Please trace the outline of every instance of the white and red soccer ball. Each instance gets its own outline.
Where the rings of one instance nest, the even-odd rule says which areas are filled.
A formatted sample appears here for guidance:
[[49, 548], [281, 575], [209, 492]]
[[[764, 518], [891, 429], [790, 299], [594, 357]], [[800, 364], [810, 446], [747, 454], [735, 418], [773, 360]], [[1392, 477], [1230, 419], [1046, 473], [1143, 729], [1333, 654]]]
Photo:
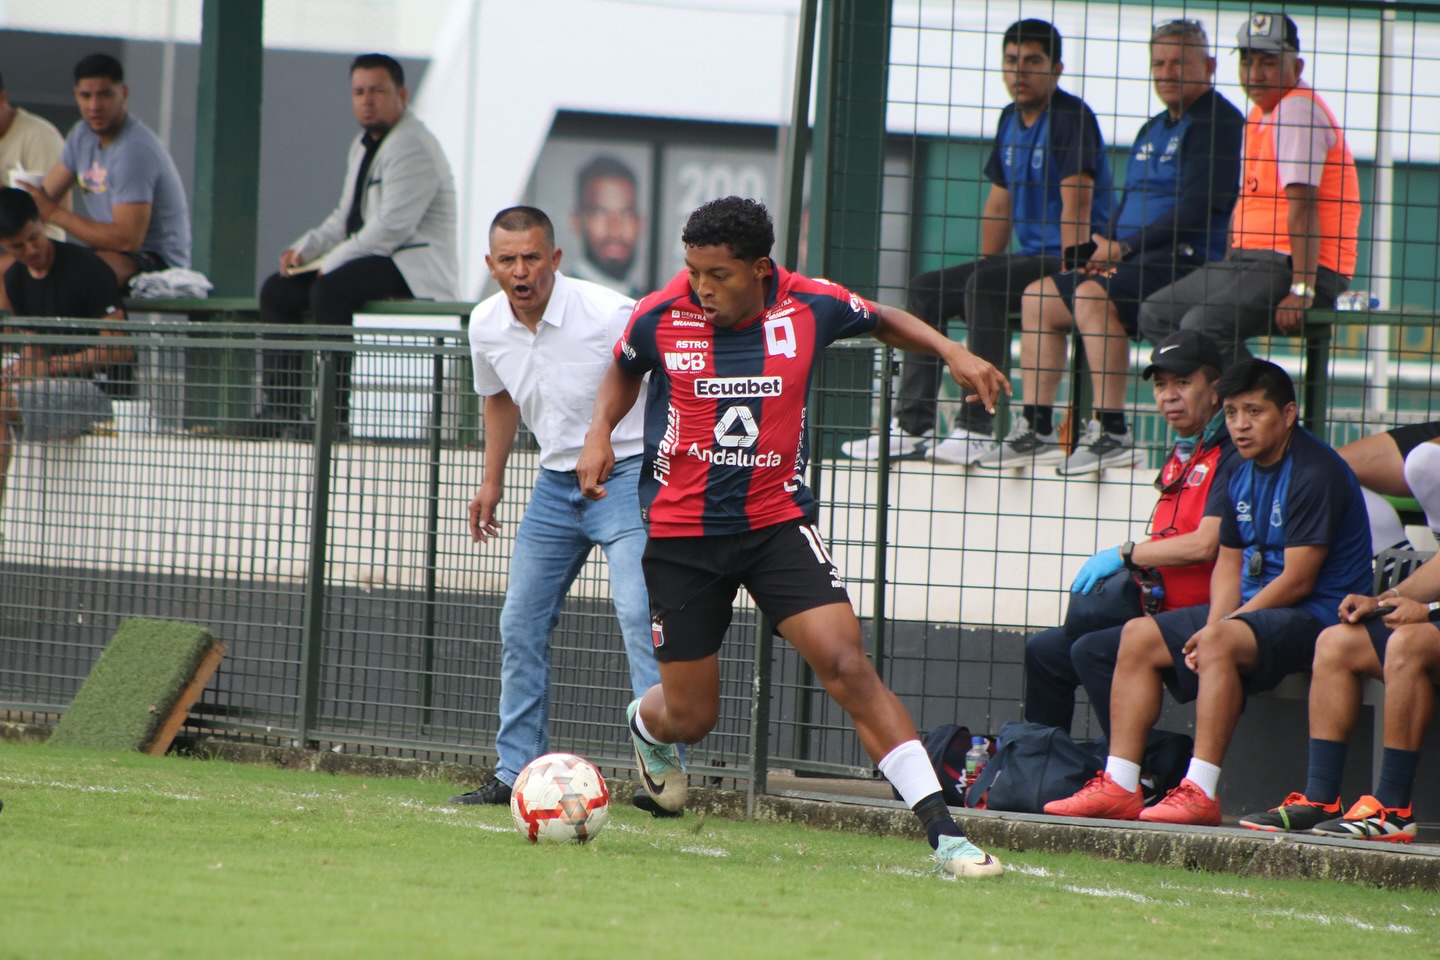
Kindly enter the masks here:
[[583, 758], [568, 753], [550, 753], [537, 758], [522, 769], [512, 788], [511, 811], [516, 827], [531, 843], [583, 843], [595, 836], [607, 821], [609, 810], [608, 786], [596, 767]]

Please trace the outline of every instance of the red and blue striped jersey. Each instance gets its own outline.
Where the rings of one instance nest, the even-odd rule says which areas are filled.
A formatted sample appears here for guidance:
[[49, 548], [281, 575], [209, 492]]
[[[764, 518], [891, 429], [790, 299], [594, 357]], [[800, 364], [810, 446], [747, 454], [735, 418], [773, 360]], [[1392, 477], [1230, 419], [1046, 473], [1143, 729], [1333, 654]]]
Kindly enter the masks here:
[[876, 323], [875, 306], [837, 285], [788, 272], [775, 265], [763, 313], [730, 328], [712, 326], [695, 300], [685, 271], [637, 304], [625, 333], [614, 349], [617, 363], [629, 374], [651, 373], [645, 416], [645, 465], [640, 484], [641, 507], [652, 537], [673, 537], [743, 533], [812, 515], [815, 500], [804, 479], [807, 459], [806, 400], [820, 350], [835, 340], [872, 331]]

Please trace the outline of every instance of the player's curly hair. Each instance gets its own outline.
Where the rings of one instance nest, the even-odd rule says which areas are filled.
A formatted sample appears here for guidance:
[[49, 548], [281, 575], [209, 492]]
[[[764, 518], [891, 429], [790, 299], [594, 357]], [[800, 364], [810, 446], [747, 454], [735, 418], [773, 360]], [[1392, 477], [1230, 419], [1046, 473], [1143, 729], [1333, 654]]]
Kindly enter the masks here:
[[755, 200], [731, 196], [707, 202], [691, 213], [682, 232], [682, 242], [686, 247], [727, 246], [736, 259], [751, 262], [769, 255], [774, 245], [774, 229], [772, 220], [764, 204]]

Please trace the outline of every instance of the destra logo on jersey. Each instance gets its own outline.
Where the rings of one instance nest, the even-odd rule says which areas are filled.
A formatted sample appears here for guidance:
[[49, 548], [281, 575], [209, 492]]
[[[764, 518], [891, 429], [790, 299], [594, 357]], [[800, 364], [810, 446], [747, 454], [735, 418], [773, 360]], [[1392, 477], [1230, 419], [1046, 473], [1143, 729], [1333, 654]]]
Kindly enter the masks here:
[[672, 308], [670, 315], [671, 321], [674, 326], [704, 328], [709, 326], [703, 314], [678, 308]]

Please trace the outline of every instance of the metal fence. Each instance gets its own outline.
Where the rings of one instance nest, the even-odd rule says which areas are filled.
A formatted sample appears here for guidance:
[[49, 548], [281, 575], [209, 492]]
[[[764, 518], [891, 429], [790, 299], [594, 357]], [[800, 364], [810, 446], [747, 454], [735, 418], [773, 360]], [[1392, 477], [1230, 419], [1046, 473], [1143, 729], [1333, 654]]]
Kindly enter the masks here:
[[[480, 479], [482, 428], [461, 330], [383, 327], [356, 331], [132, 320], [125, 327], [138, 349], [133, 398], [115, 401], [115, 420], [69, 441], [18, 443], [0, 523], [0, 708], [46, 717], [61, 712], [122, 617], [142, 615], [204, 622], [231, 650], [192, 718], [193, 725], [231, 735], [436, 757], [489, 758], [495, 732], [499, 666], [498, 618], [511, 542], [537, 462], [522, 436], [501, 510], [506, 534], [486, 548], [469, 543], [463, 512]], [[1230, 48], [1248, 5], [1072, 2], [965, 5], [933, 0], [888, 4], [835, 0], [816, 22], [813, 2], [802, 5], [796, 123], [785, 138], [789, 185], [780, 219], [786, 260], [887, 302], [903, 304], [913, 274], [975, 257], [989, 137], [1006, 98], [998, 71], [999, 34], [1021, 16], [1050, 17], [1066, 35], [1064, 85], [1095, 109], [1119, 176], [1136, 127], [1155, 110], [1145, 53], [1152, 23], [1182, 16], [1204, 19], [1219, 61], [1219, 87], [1243, 110]], [[989, 730], [1020, 716], [1025, 633], [1059, 622], [1071, 577], [1096, 549], [1136, 537], [1155, 502], [1151, 480], [1169, 439], [1137, 374], [1151, 346], [1132, 344], [1125, 406], [1146, 463], [1083, 480], [1036, 474], [989, 476], [929, 461], [879, 465], [842, 456], [841, 444], [887, 428], [895, 392], [895, 357], [866, 340], [827, 351], [809, 413], [822, 527], [849, 583], [876, 664], [924, 728], [956, 719]], [[1335, 445], [1383, 427], [1440, 416], [1434, 362], [1440, 234], [1440, 20], [1425, 4], [1319, 3], [1285, 8], [1301, 25], [1308, 76], [1330, 103], [1357, 154], [1364, 207], [1355, 287], [1375, 296], [1379, 309], [1313, 315], [1331, 335], [1325, 354], [1307, 354], [1297, 337], [1262, 338], [1250, 346], [1325, 393], [1325, 408], [1304, 411]], [[724, 650], [721, 727], [689, 754], [696, 772], [762, 785], [768, 768], [867, 775], [871, 768], [849, 725], [790, 648], [770, 641], [747, 602]], [[603, 570], [595, 559], [583, 570], [554, 639], [553, 741], [612, 766], [628, 756], [622, 715], [629, 688]], [[255, 441], [235, 437], [257, 401], [257, 353], [276, 344], [261, 336], [292, 335], [285, 345], [314, 359], [307, 378], [316, 438]], [[350, 365], [353, 392], [348, 423], [334, 418], [337, 368]], [[103, 323], [35, 324], [53, 342], [94, 342], [57, 328], [103, 328]], [[1089, 417], [1085, 386], [1067, 376], [1059, 391]], [[817, 107], [813, 136], [807, 121], [812, 83]], [[959, 400], [943, 397], [942, 424]]]
[[[36, 321], [0, 339], [0, 351], [25, 341], [76, 346], [100, 343], [99, 327], [123, 329], [138, 355], [132, 369], [111, 379], [113, 415], [65, 439], [16, 442], [0, 530], [0, 708], [48, 718], [62, 712], [122, 619], [141, 616], [201, 622], [230, 647], [228, 656], [191, 716], [192, 726], [230, 735], [334, 747], [481, 759], [492, 751], [499, 689], [499, 617], [512, 541], [539, 459], [528, 433], [518, 439], [501, 516], [505, 532], [488, 546], [470, 543], [465, 508], [479, 484], [483, 431], [472, 389], [465, 333], [457, 330], [278, 328], [226, 323]], [[581, 573], [554, 637], [554, 733], [557, 743], [616, 764], [629, 754], [622, 720], [630, 686], [601, 559], [591, 561]], [[314, 359], [306, 364], [306, 435], [255, 441], [242, 436], [260, 395], [256, 374], [259, 352], [281, 346]], [[694, 761], [734, 767], [745, 754], [752, 672], [742, 643], [726, 668], [727, 725]], [[336, 371], [350, 367], [349, 422], [336, 422]]]

